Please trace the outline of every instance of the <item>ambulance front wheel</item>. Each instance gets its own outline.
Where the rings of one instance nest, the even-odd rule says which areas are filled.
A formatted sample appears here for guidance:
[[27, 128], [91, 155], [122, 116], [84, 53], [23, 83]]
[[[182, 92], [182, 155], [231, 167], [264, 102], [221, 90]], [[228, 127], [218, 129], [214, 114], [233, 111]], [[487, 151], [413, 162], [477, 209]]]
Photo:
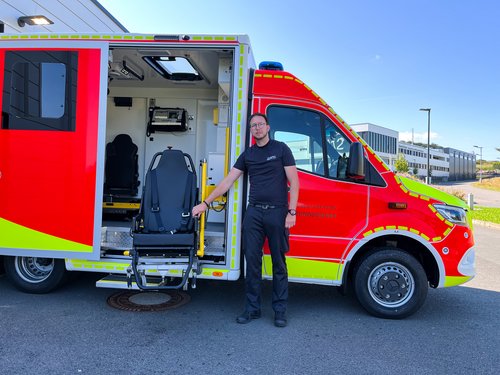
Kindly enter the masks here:
[[65, 267], [64, 260], [60, 259], [33, 257], [26, 257], [16, 256], [14, 257], [5, 257], [5, 268], [6, 274], [14, 286], [18, 289], [24, 292], [38, 294], [48, 293], [60, 286], [66, 281], [67, 275]]
[[428, 288], [428, 281], [425, 271], [420, 263], [410, 254], [402, 250], [385, 248], [374, 251], [365, 256], [355, 269], [354, 278], [354, 288], [356, 296], [361, 305], [372, 315], [383, 318], [396, 319], [402, 319], [416, 312], [422, 305], [426, 299]]

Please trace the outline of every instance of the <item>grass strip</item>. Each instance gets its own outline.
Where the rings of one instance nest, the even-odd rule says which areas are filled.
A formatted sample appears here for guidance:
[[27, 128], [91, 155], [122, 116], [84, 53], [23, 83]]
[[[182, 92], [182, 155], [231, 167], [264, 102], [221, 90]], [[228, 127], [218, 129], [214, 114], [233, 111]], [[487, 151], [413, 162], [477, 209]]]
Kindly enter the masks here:
[[470, 211], [473, 220], [479, 220], [493, 223], [500, 224], [500, 208], [484, 207], [478, 206], [474, 206], [474, 210]]
[[494, 177], [496, 178], [483, 179], [482, 182], [476, 182], [472, 184], [473, 186], [478, 188], [496, 191], [500, 192], [500, 177]]

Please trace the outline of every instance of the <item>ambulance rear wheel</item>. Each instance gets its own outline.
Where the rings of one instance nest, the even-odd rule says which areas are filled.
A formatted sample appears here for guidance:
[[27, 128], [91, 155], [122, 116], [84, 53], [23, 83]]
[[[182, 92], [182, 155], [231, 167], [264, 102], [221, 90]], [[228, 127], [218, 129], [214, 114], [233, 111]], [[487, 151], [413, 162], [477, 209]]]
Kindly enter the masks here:
[[5, 257], [5, 268], [6, 274], [14, 286], [18, 289], [24, 292], [38, 294], [48, 293], [60, 286], [66, 281], [67, 275], [65, 267], [64, 260], [49, 258], [14, 256], [16, 257]]
[[372, 315], [383, 318], [396, 319], [402, 319], [416, 312], [422, 305], [426, 298], [428, 290], [428, 281], [425, 271], [420, 263], [410, 254], [398, 249], [378, 249], [364, 257], [355, 269], [354, 278], [354, 288], [356, 296], [361, 305]]

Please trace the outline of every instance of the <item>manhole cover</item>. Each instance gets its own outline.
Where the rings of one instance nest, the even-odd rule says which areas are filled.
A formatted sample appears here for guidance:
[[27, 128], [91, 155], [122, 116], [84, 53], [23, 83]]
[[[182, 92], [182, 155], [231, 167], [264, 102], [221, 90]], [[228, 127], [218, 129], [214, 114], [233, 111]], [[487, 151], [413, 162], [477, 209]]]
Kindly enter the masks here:
[[147, 311], [148, 312], [169, 310], [184, 305], [190, 301], [190, 296], [185, 293], [177, 291], [155, 292], [127, 291], [121, 291], [110, 296], [107, 301], [110, 306], [121, 310], [137, 312]]

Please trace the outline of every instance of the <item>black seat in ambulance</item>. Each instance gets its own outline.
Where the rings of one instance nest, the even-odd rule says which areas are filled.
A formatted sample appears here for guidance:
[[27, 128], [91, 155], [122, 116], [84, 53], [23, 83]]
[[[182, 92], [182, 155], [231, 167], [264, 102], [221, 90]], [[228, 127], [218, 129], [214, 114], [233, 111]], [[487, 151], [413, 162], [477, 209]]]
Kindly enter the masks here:
[[[193, 263], [196, 240], [196, 232], [194, 226], [194, 219], [191, 215], [191, 211], [197, 200], [197, 182], [194, 164], [191, 157], [179, 150], [168, 150], [155, 154], [147, 171], [139, 215], [134, 219], [133, 232], [133, 240], [132, 265], [137, 285], [142, 289], [174, 289], [182, 287], [186, 282]], [[137, 265], [146, 265], [148, 256], [162, 256], [175, 259], [181, 263], [185, 263], [188, 267], [184, 271], [184, 276], [180, 284], [161, 288], [156, 287], [152, 288], [146, 286], [142, 281], [137, 270]], [[154, 167], [158, 157], [160, 158], [156, 167]]]
[[137, 195], [139, 183], [138, 178], [138, 147], [133, 142], [130, 136], [126, 134], [120, 134], [115, 137], [113, 141], [107, 144], [106, 149], [105, 172], [104, 194], [116, 196], [126, 196], [133, 197]]

